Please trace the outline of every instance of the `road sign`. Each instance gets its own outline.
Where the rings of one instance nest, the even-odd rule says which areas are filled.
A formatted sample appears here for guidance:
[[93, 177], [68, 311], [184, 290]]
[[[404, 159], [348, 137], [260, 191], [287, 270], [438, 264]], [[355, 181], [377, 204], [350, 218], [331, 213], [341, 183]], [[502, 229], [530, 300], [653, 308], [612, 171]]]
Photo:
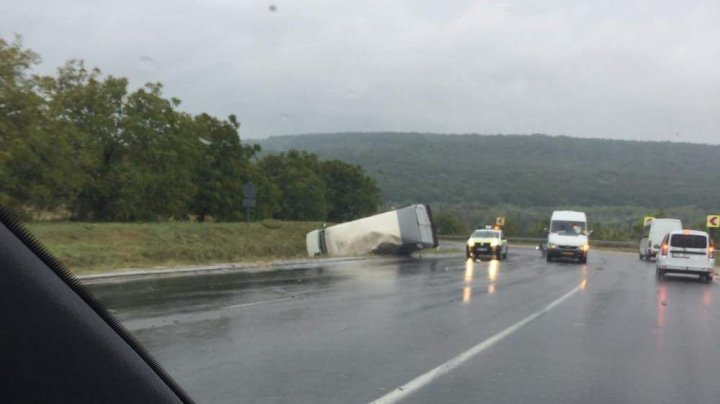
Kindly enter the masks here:
[[707, 227], [710, 228], [719, 228], [720, 226], [720, 215], [708, 215], [707, 218]]
[[645, 216], [643, 220], [643, 226], [647, 225], [655, 219], [655, 217], [647, 216]]
[[249, 226], [250, 220], [250, 210], [256, 207], [256, 198], [257, 194], [255, 185], [249, 182], [243, 185], [243, 194], [244, 192], [243, 206], [246, 212], [246, 221]]
[[255, 185], [249, 182], [243, 185], [244, 198], [247, 199], [256, 199], [256, 194], [257, 194]]
[[256, 197], [257, 193], [256, 188], [252, 183], [248, 182], [243, 185], [243, 191], [244, 195], [243, 206], [245, 208], [252, 208], [256, 207]]
[[496, 225], [499, 226], [504, 226], [505, 224], [505, 217], [497, 217], [496, 220]]

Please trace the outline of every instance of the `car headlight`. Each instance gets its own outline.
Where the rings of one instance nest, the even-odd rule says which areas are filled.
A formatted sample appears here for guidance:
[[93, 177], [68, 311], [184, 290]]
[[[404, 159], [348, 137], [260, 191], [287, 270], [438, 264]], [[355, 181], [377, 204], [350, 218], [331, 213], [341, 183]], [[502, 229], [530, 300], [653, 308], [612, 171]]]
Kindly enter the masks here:
[[499, 244], [500, 243], [496, 240], [492, 240], [490, 244], [491, 244], [492, 247], [497, 247]]
[[556, 249], [558, 247], [557, 244], [553, 243], [548, 243], [548, 248], [552, 249]]
[[473, 247], [475, 243], [473, 240], [469, 240], [467, 243], [468, 248], [469, 247]]
[[587, 243], [582, 246], [582, 250], [585, 252], [589, 251], [590, 246]]

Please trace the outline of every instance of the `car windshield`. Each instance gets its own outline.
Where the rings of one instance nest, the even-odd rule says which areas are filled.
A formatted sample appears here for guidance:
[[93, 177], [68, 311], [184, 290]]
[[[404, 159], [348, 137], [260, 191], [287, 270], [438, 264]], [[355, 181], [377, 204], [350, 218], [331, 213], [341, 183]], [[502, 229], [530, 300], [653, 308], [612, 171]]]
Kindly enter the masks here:
[[476, 238], [499, 238], [500, 236], [499, 232], [495, 231], [487, 230], [475, 230], [477, 231], [473, 232], [471, 237]]
[[586, 226], [584, 222], [556, 220], [552, 222], [550, 230], [551, 233], [560, 233], [566, 235], [577, 235], [581, 234], [586, 230]]
[[[179, 384], [201, 403], [467, 402], [712, 403], [720, 398], [720, 292], [714, 251], [681, 251], [706, 244], [698, 235], [659, 240], [684, 229], [720, 240], [720, 1], [343, 0], [115, 0], [2, 0], [0, 11], [0, 205], [25, 225], [135, 336]], [[37, 379], [53, 377], [47, 369], [15, 370], [7, 363], [5, 383], [32, 389]], [[88, 389], [79, 373], [68, 370], [64, 377], [76, 379], [78, 398]], [[694, 272], [681, 264], [687, 256], [709, 266]], [[77, 347], [91, 339], [84, 328], [78, 330]], [[40, 345], [43, 335], [15, 340]], [[0, 335], [21, 330], [6, 323]], [[662, 269], [665, 257], [679, 266]], [[8, 254], [0, 240], [0, 260]]]
[[686, 248], [699, 249], [703, 249], [707, 248], [708, 239], [704, 236], [700, 235], [672, 234], [670, 245], [673, 247]]

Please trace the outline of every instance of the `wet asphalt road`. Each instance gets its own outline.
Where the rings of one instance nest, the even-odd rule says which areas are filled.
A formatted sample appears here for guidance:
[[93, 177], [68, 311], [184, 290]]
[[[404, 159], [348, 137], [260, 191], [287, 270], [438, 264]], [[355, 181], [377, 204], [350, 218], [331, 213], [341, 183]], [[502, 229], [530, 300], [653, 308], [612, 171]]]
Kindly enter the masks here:
[[[557, 403], [562, 402], [603, 403], [720, 403], [720, 296], [717, 283], [705, 284], [693, 278], [678, 277], [658, 282], [654, 277], [654, 264], [638, 261], [634, 254], [592, 251], [587, 266], [566, 262], [546, 263], [535, 250], [514, 248], [507, 261], [466, 262], [460, 257], [412, 259], [376, 259], [270, 272], [249, 272], [149, 280], [91, 286], [98, 296], [106, 302], [188, 392], [200, 402], [213, 403], [253, 402], [270, 403], [368, 402], [379, 399], [426, 403], [457, 402]], [[427, 374], [440, 365], [441, 372]]]

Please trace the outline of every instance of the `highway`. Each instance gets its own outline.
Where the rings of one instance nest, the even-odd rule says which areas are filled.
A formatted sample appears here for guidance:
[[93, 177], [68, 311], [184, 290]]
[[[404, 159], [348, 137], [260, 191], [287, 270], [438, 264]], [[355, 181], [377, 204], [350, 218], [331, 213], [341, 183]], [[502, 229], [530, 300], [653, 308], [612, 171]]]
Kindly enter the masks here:
[[658, 282], [654, 276], [654, 264], [639, 261], [636, 254], [592, 251], [587, 265], [565, 262], [546, 263], [535, 249], [512, 247], [507, 261], [464, 262], [463, 255], [416, 259], [378, 258], [313, 267], [154, 279], [91, 285], [93, 291], [116, 313], [184, 388], [200, 403], [338, 403], [397, 402], [430, 403], [506, 402], [511, 403], [679, 403], [719, 402], [720, 396], [720, 297], [718, 283], [704, 284], [693, 278], [674, 277]]

